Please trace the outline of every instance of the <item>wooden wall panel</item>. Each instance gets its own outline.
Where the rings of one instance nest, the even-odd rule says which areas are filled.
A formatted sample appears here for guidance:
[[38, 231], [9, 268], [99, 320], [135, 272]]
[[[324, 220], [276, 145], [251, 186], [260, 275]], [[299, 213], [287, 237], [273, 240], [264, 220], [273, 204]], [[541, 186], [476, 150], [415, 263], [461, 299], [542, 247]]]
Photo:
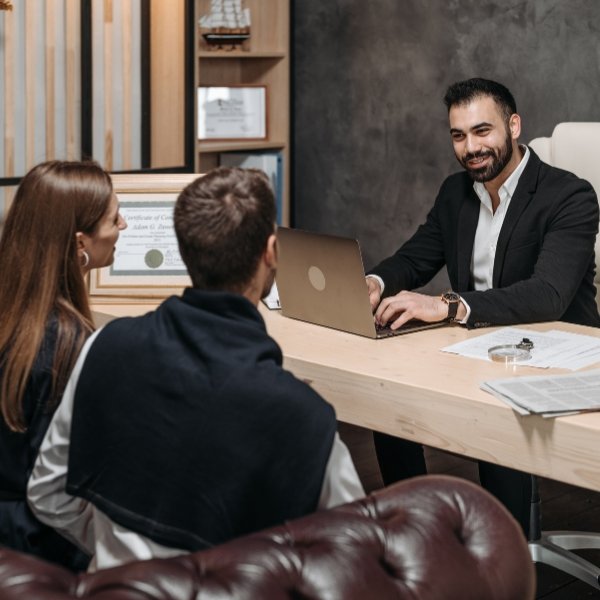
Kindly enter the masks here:
[[55, 56], [56, 14], [57, 4], [56, 0], [46, 0], [45, 7], [45, 32], [46, 36], [45, 51], [45, 113], [46, 135], [46, 159], [55, 159], [55, 146], [56, 142], [55, 131], [55, 96], [56, 92], [55, 85]]
[[184, 0], [151, 0], [151, 87], [151, 166], [154, 168], [180, 166], [185, 163], [184, 140], [185, 117], [184, 104], [185, 91], [184, 70], [185, 4]]
[[0, 14], [0, 78], [2, 82], [2, 120], [0, 178], [20, 177], [36, 163], [49, 158], [76, 159], [80, 157], [80, 114], [81, 98], [79, 69], [81, 48], [79, 19], [80, 15], [79, 0], [30, 0], [13, 4], [13, 11]]
[[14, 114], [15, 108], [14, 89], [15, 81], [13, 68], [15, 53], [15, 47], [17, 40], [17, 34], [15, 31], [15, 20], [12, 13], [9, 13], [10, 16], [2, 15], [3, 34], [2, 36], [3, 40], [4, 62], [3, 68], [4, 72], [3, 90], [4, 102], [4, 122], [3, 149], [4, 161], [0, 168], [2, 168], [2, 175], [8, 177], [14, 176]]
[[122, 63], [123, 67], [122, 76], [122, 95], [124, 111], [122, 117], [122, 166], [124, 170], [130, 170], [133, 164], [132, 149], [132, 120], [133, 116], [128, 108], [131, 107], [132, 89], [132, 82], [131, 73], [133, 68], [132, 59], [132, 44], [133, 30], [132, 8], [130, 2], [122, 2], [122, 21], [124, 25], [129, 23], [132, 26], [123, 26], [121, 33], [122, 37]]
[[[34, 165], [44, 160], [55, 158], [72, 160], [81, 158], [81, 133], [80, 114], [81, 110], [80, 41], [80, 0], [27, 0], [27, 2], [14, 2], [12, 12], [0, 12], [0, 152], [0, 180], [21, 177]], [[0, 218], [14, 195], [14, 187], [0, 187]]]
[[29, 0], [13, 4], [13, 11], [0, 13], [0, 68], [2, 72], [2, 118], [0, 130], [1, 161], [0, 166], [0, 178], [20, 177], [36, 163], [50, 158], [75, 159], [80, 158], [80, 48], [80, 0]]
[[[34, 165], [49, 158], [80, 160], [82, 138], [81, 21], [83, 0], [18, 0], [11, 12], [0, 12], [0, 218], [12, 194], [1, 186], [9, 179], [21, 177]], [[142, 5], [147, 0], [89, 0], [92, 18], [92, 69], [93, 139], [92, 156], [111, 171], [142, 169]], [[185, 0], [148, 0], [152, 13], [150, 21], [153, 26], [151, 44], [161, 43], [159, 50], [152, 46], [152, 166], [182, 166], [184, 162], [184, 56]]]
[[25, 38], [25, 87], [27, 91], [25, 102], [26, 143], [25, 147], [26, 159], [26, 165], [29, 169], [35, 163], [35, 108], [36, 86], [35, 75], [36, 49], [37, 45], [36, 40], [36, 23], [38, 16], [38, 12], [33, 10], [27, 10], [25, 17], [26, 21]]
[[80, 0], [66, 0], [65, 13], [65, 108], [67, 114], [65, 133], [66, 154], [68, 159], [72, 160], [80, 158], [81, 152], [81, 125], [79, 121], [81, 110], [81, 62], [80, 23], [81, 15]]
[[141, 16], [140, 0], [92, 0], [93, 110], [93, 156], [109, 170], [120, 171], [141, 168], [141, 89]]

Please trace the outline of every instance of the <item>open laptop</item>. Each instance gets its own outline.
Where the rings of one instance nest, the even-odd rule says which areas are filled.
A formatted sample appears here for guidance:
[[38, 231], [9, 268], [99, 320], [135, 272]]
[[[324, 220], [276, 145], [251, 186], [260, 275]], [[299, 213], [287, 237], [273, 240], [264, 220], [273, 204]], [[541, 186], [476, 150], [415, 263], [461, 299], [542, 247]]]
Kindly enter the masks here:
[[316, 324], [376, 339], [384, 338], [442, 326], [445, 322], [431, 323], [414, 320], [407, 323], [397, 330], [376, 327], [370, 305], [358, 240], [328, 235], [312, 233], [296, 229], [280, 227], [278, 231], [279, 259], [276, 281], [283, 315]]

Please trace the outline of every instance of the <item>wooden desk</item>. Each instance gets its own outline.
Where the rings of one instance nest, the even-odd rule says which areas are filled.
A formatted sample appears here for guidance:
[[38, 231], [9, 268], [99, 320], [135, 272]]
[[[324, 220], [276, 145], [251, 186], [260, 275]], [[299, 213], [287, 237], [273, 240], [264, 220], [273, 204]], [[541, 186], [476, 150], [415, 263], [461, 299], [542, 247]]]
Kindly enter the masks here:
[[[373, 340], [285, 318], [278, 312], [260, 307], [270, 333], [283, 349], [286, 367], [298, 377], [308, 382], [334, 406], [339, 420], [391, 434], [455, 453], [500, 464], [591, 489], [600, 490], [600, 412], [550, 419], [533, 416], [521, 417], [500, 401], [479, 389], [480, 381], [514, 375], [538, 375], [564, 372], [558, 369], [546, 370], [481, 361], [440, 352], [439, 348], [491, 330], [470, 331], [457, 326], [425, 331], [389, 339]], [[101, 305], [94, 309], [115, 315], [141, 314], [154, 307], [147, 305]], [[545, 323], [526, 327], [538, 330], [560, 329], [600, 336], [600, 330], [561, 323]]]

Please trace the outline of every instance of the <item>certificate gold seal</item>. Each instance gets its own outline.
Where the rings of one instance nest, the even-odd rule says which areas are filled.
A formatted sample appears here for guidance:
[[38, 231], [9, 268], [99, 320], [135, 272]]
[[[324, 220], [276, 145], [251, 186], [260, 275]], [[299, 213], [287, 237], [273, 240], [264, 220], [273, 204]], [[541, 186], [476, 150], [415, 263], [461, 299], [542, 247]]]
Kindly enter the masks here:
[[164, 261], [164, 255], [160, 250], [156, 249], [150, 249], [145, 255], [144, 260], [146, 264], [149, 268], [155, 269], [161, 266]]

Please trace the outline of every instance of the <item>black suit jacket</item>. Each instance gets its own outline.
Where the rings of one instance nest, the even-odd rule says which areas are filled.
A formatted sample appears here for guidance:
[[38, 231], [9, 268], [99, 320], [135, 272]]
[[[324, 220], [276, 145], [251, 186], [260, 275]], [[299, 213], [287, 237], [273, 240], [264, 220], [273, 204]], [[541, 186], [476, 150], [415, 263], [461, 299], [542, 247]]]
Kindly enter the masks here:
[[600, 327], [594, 287], [595, 259], [594, 247], [599, 221], [598, 199], [590, 184], [571, 173], [547, 165], [530, 149], [531, 154], [510, 203], [497, 243], [493, 275], [493, 288], [485, 291], [474, 291], [470, 273], [475, 233], [479, 217], [480, 201], [473, 188], [473, 181], [465, 171], [449, 176], [442, 185], [434, 205], [425, 222], [409, 240], [392, 256], [380, 263], [371, 273], [379, 275], [385, 283], [384, 297], [393, 295], [404, 289], [410, 290], [424, 285], [446, 264], [453, 291], [459, 292], [472, 309], [467, 326], [475, 327], [558, 320]]

